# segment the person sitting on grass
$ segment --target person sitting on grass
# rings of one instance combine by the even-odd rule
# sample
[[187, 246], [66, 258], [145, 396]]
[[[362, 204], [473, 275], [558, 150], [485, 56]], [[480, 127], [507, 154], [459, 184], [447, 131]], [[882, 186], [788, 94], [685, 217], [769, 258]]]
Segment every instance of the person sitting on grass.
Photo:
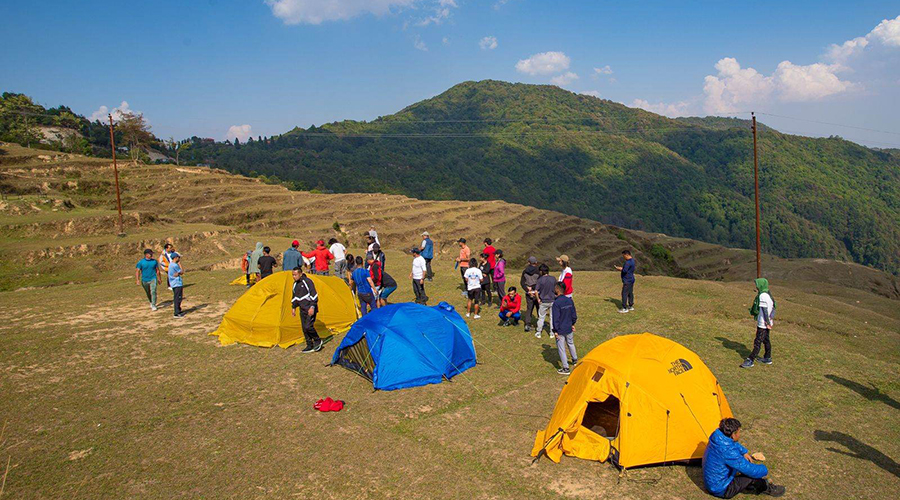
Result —
[[577, 355], [573, 339], [577, 317], [576, 309], [572, 298], [566, 295], [567, 285], [563, 282], [557, 282], [555, 286], [554, 291], [556, 297], [551, 306], [551, 330], [556, 342], [562, 366], [557, 372], [563, 375], [570, 375], [570, 369], [566, 353], [567, 347], [572, 359], [572, 365], [577, 365]]
[[464, 275], [464, 279], [466, 280], [468, 297], [467, 302], [467, 310], [466, 317], [470, 317], [474, 309], [474, 319], [480, 319], [480, 302], [482, 290], [483, 273], [479, 268], [476, 260], [473, 257], [469, 262]]
[[759, 452], [751, 456], [746, 448], [739, 443], [741, 424], [736, 418], [725, 418], [720, 421], [719, 428], [712, 433], [702, 459], [703, 482], [708, 493], [721, 498], [731, 498], [739, 493], [764, 494], [777, 497], [785, 494], [785, 487], [774, 484], [765, 479], [769, 472], [765, 465], [752, 463], [754, 458], [765, 459]]
[[502, 297], [501, 308], [499, 314], [500, 321], [499, 326], [516, 326], [521, 316], [521, 297], [517, 292], [516, 287], [510, 287], [507, 294]]

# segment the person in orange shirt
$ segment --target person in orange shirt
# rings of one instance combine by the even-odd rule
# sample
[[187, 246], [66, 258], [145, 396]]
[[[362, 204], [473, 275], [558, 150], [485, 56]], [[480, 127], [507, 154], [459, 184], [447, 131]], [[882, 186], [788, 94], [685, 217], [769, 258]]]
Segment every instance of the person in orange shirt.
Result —
[[465, 273], [468, 269], [471, 256], [471, 250], [467, 245], [466, 238], [460, 238], [457, 243], [459, 244], [460, 250], [458, 258], [455, 260], [459, 269], [462, 280], [463, 289], [462, 294], [464, 297], [468, 297], [466, 284]]
[[314, 267], [315, 267], [314, 274], [326, 276], [329, 275], [329, 270], [330, 262], [334, 260], [334, 256], [325, 245], [324, 240], [319, 240], [316, 242], [317, 248], [311, 252], [302, 252], [303, 256], [309, 259], [315, 258]]

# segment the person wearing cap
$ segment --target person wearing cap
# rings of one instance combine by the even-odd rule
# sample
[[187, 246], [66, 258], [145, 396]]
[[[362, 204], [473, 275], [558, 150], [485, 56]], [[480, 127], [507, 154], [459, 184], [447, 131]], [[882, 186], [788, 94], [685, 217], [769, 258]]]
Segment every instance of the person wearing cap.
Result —
[[153, 251], [150, 249], [144, 249], [144, 257], [137, 262], [135, 276], [137, 284], [141, 285], [145, 292], [150, 303], [151, 310], [155, 311], [158, 310], [157, 304], [157, 286], [161, 281], [160, 263], [153, 258]]
[[169, 265], [168, 271], [169, 283], [173, 291], [174, 318], [182, 318], [185, 316], [181, 308], [183, 297], [183, 279], [184, 271], [180, 264], [180, 256], [177, 252], [172, 255], [172, 260]]
[[423, 238], [420, 248], [422, 257], [425, 259], [427, 271], [425, 280], [432, 281], [433, 277], [431, 262], [434, 256], [434, 246], [433, 242], [430, 238], [428, 231], [424, 231], [421, 235]]
[[294, 240], [291, 244], [291, 247], [284, 252], [282, 257], [282, 271], [290, 271], [302, 264], [302, 255], [298, 249], [300, 244], [298, 240]]
[[[463, 289], [467, 290], [467, 281], [465, 277], [465, 273], [470, 266], [471, 252], [470, 248], [467, 246], [467, 242], [465, 238], [460, 238], [457, 242], [460, 248], [459, 255], [456, 261], [459, 268], [463, 283]], [[463, 297], [468, 295], [467, 291], [463, 291]]]
[[[386, 258], [384, 253], [381, 249], [380, 244], [374, 243], [372, 246], [372, 250], [369, 252], [367, 252], [367, 257], [370, 252], [375, 258], [381, 265], [383, 271], [385, 267]], [[369, 268], [368, 264], [366, 267]]]
[[346, 257], [346, 249], [344, 245], [339, 242], [336, 238], [331, 238], [328, 243], [329, 245], [329, 250], [334, 257], [334, 269], [335, 275], [347, 281], [346, 275], [348, 267]]
[[302, 252], [303, 256], [309, 259], [315, 258], [314, 265], [314, 274], [326, 276], [329, 275], [329, 265], [331, 261], [335, 259], [334, 255], [325, 246], [324, 240], [318, 240], [316, 243], [316, 249], [311, 252]]
[[557, 280], [565, 285], [565, 296], [571, 298], [573, 294], [573, 275], [572, 270], [569, 265], [569, 257], [564, 254], [556, 258], [562, 270]]
[[528, 264], [521, 275], [520, 284], [526, 300], [526, 309], [524, 317], [524, 331], [529, 332], [534, 322], [534, 310], [538, 304], [536, 287], [539, 276], [538, 262], [536, 257], [533, 256], [528, 259]]
[[424, 258], [421, 255], [421, 249], [417, 247], [410, 249], [414, 255], [410, 277], [412, 281], [413, 290], [415, 297], [415, 302], [418, 304], [427, 305], [428, 298], [425, 292], [425, 287], [424, 283], [427, 270], [427, 265]]
[[370, 225], [370, 230], [368, 231], [368, 235], [371, 236], [374, 241], [374, 243], [376, 243], [380, 245], [380, 240], [377, 232], [374, 225]]

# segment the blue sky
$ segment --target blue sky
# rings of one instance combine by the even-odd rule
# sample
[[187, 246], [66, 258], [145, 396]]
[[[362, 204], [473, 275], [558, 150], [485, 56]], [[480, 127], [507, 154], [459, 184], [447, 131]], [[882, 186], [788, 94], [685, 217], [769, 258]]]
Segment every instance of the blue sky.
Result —
[[[488, 79], [557, 85], [674, 116], [716, 114], [754, 110], [808, 121], [762, 115], [761, 121], [786, 131], [815, 135], [838, 135], [875, 146], [900, 148], [900, 6], [896, 1], [841, 1], [673, 2], [481, 0], [344, 0], [50, 1], [2, 3], [0, 13], [0, 90], [27, 93], [44, 105], [65, 104], [86, 115], [127, 104], [130, 110], [143, 112], [158, 136], [226, 138], [229, 134], [273, 135], [300, 126], [345, 119], [372, 119], [437, 94], [462, 81]], [[815, 121], [849, 125], [883, 132], [820, 124]]]

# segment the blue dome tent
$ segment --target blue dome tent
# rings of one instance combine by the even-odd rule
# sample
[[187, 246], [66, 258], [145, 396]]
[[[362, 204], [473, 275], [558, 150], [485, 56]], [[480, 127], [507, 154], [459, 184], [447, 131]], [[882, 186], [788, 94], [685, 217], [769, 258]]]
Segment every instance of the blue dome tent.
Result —
[[450, 304], [443, 302], [433, 308], [412, 303], [392, 304], [375, 310], [356, 321], [335, 351], [331, 364], [343, 366], [369, 379], [376, 390], [392, 390], [438, 383], [444, 378], [449, 379], [476, 365], [476, 355], [472, 338], [466, 323]]

